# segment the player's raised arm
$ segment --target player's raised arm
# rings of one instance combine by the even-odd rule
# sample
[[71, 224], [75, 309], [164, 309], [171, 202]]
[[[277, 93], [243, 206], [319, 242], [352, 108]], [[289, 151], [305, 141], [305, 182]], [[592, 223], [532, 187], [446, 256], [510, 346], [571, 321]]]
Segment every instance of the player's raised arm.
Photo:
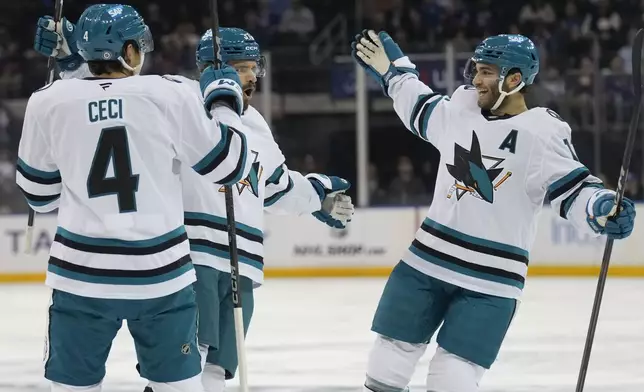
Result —
[[376, 79], [381, 85], [385, 94], [394, 100], [394, 109], [406, 127], [415, 135], [426, 141], [436, 145], [442, 133], [446, 131], [449, 118], [449, 97], [435, 92], [418, 79], [418, 73], [415, 66], [386, 32], [381, 32], [377, 34], [371, 30], [364, 30], [361, 34], [357, 34], [352, 44], [352, 55], [357, 63], [361, 65], [369, 75]]
[[615, 201], [616, 193], [612, 190], [604, 189], [601, 180], [591, 174], [589, 170], [578, 159], [571, 141], [571, 131], [567, 123], [561, 121], [561, 129], [545, 141], [541, 149], [542, 153], [540, 161], [541, 170], [535, 167], [536, 172], [542, 175], [541, 183], [546, 190], [546, 196], [554, 211], [563, 218], [569, 220], [578, 230], [593, 235], [605, 234], [611, 239], [620, 239], [628, 237], [633, 229], [635, 214], [634, 204], [631, 200], [624, 198], [618, 216], [613, 216], [616, 210]]
[[42, 108], [36, 92], [29, 100], [26, 109], [21, 137], [19, 146], [16, 179], [17, 184], [21, 190], [31, 208], [38, 212], [43, 213], [52, 211], [58, 207], [62, 188], [62, 181], [58, 168], [51, 155], [50, 140], [41, 127], [40, 121], [45, 121], [37, 116]]
[[76, 44], [79, 38], [88, 40], [87, 36], [83, 37], [78, 37], [78, 31], [74, 23], [63, 17], [57, 25], [51, 16], [45, 16], [38, 19], [34, 45], [35, 51], [47, 57], [54, 57], [60, 70], [60, 76], [62, 79], [83, 78], [93, 76], [90, 71], [86, 62], [78, 52], [78, 48]]
[[234, 126], [241, 123], [239, 119], [243, 105], [242, 94], [238, 75], [232, 67], [223, 64], [223, 69], [217, 70], [210, 67], [201, 74], [201, 85], [205, 104], [195, 95], [186, 90], [186, 94], [182, 98], [184, 102], [181, 116], [180, 133], [181, 159], [188, 164], [198, 173], [214, 183], [228, 185], [236, 183], [249, 174], [252, 163], [247, 157], [248, 146], [245, 135]]

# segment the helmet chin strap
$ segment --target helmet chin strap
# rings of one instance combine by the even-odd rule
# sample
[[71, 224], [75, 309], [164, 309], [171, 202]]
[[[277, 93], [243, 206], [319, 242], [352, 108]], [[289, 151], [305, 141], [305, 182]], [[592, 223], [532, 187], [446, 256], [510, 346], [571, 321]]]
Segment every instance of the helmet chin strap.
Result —
[[499, 97], [496, 102], [490, 110], [493, 111], [498, 109], [502, 103], [506, 96], [508, 96], [514, 94], [519, 91], [525, 86], [525, 82], [523, 81], [516, 87], [512, 90], [508, 92], [503, 91], [503, 87], [504, 77], [500, 77], [498, 85], [498, 89], [500, 93]]
[[132, 67], [122, 58], [124, 57], [119, 57], [118, 59], [123, 66], [125, 68], [130, 71], [135, 75], [139, 75], [143, 66], [145, 58], [145, 54], [142, 50], [140, 53], [140, 61], [138, 65], [134, 67]]

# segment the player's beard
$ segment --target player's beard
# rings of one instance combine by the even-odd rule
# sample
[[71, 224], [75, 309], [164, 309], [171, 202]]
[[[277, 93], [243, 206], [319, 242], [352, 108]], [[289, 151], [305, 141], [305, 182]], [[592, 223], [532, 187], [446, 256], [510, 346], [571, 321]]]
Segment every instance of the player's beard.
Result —
[[479, 95], [477, 102], [480, 108], [486, 110], [491, 110], [491, 109], [497, 101], [499, 99], [500, 93], [498, 89], [498, 82], [496, 82], [490, 86], [486, 86], [487, 91], [483, 95]]
[[[249, 82], [243, 86], [243, 110], [246, 111], [252, 98], [252, 94], [254, 93], [256, 88], [256, 84], [253, 82]], [[249, 94], [246, 94], [248, 90]]]

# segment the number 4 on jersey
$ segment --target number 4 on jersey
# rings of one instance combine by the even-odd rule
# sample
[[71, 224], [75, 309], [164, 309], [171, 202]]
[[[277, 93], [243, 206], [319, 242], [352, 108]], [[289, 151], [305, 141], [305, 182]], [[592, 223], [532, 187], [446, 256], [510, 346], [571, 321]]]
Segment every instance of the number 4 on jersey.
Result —
[[[117, 195], [117, 199], [120, 213], [137, 211], [135, 194], [138, 189], [139, 175], [132, 175], [132, 170], [128, 144], [126, 127], [121, 126], [102, 129], [87, 182], [88, 196], [92, 198], [113, 195]], [[111, 162], [113, 169], [113, 176], [108, 178], [107, 172]]]

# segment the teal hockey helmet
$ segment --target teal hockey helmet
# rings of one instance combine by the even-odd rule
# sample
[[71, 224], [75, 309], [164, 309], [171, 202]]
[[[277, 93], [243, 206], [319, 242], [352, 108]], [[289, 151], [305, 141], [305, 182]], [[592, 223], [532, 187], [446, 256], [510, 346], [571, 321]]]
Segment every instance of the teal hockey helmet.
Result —
[[[537, 48], [531, 40], [523, 35], [513, 34], [503, 34], [495, 36], [489, 37], [482, 41], [477, 47], [473, 55], [466, 64], [464, 71], [464, 77], [468, 83], [472, 84], [476, 75], [476, 63], [498, 66], [499, 73], [498, 88], [499, 96], [491, 110], [495, 110], [499, 108], [506, 96], [514, 94], [520, 91], [525, 86], [533, 84], [535, 78], [539, 70], [539, 57]], [[513, 89], [507, 92], [503, 90], [503, 83], [507, 75], [514, 70], [518, 70], [521, 74], [521, 83]]]
[[522, 81], [524, 85], [531, 85], [539, 71], [539, 56], [537, 48], [531, 40], [523, 35], [513, 34], [503, 34], [495, 36], [488, 37], [480, 43], [466, 65], [464, 72], [464, 77], [471, 84], [476, 74], [476, 63], [490, 64], [498, 67], [501, 80], [505, 78], [511, 70], [518, 69], [522, 76]]
[[[261, 53], [259, 45], [252, 35], [243, 29], [237, 28], [221, 27], [219, 30], [219, 51], [222, 61], [226, 63], [233, 61], [257, 61], [256, 77], [261, 77], [265, 76], [266, 70], [266, 64], [265, 57]], [[202, 69], [214, 62], [213, 41], [212, 29], [208, 29], [202, 36], [197, 46], [196, 53], [196, 62], [199, 69]]]
[[150, 30], [139, 13], [132, 6], [117, 4], [97, 4], [89, 7], [84, 11], [77, 23], [76, 32], [78, 36], [77, 45], [79, 53], [86, 61], [119, 61], [124, 62], [121, 57], [123, 48], [126, 42], [134, 40], [142, 54], [151, 52], [154, 48], [154, 43]]

